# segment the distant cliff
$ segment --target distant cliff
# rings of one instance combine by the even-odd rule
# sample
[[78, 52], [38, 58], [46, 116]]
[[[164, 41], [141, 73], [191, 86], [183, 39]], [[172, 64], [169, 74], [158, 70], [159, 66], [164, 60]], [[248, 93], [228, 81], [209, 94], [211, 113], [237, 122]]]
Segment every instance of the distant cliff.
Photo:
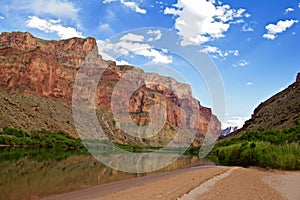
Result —
[[299, 72], [296, 78], [296, 81], [284, 90], [273, 96], [269, 99], [259, 105], [254, 111], [252, 115], [251, 119], [245, 122], [244, 126], [237, 132], [242, 132], [248, 130], [256, 130], [261, 128], [264, 129], [277, 129], [282, 130], [282, 129], [294, 127], [295, 125], [294, 123], [296, 119], [300, 118], [300, 74]]
[[[36, 38], [29, 33], [14, 32], [12, 33], [1, 33], [0, 38], [0, 102], [1, 106], [0, 127], [9, 126], [30, 131], [42, 128], [53, 131], [65, 131], [72, 135], [76, 135], [71, 112], [72, 92], [76, 74], [80, 65], [93, 50], [97, 48], [96, 40], [92, 38], [82, 39], [78, 38], [56, 41], [48, 41]], [[98, 106], [98, 118], [106, 133], [111, 140], [121, 143], [128, 143], [159, 146], [167, 143], [174, 135], [178, 126], [185, 126], [197, 131], [196, 137], [192, 143], [196, 146], [200, 145], [208, 131], [216, 135], [220, 135], [220, 122], [212, 113], [210, 108], [202, 107], [198, 101], [192, 98], [190, 86], [176, 81], [174, 79], [153, 74], [146, 74], [142, 70], [132, 66], [117, 66], [115, 62], [105, 61], [98, 55], [96, 60], [107, 64], [109, 68], [103, 69], [103, 74], [96, 92], [96, 102]], [[116, 84], [128, 70], [135, 70], [147, 77], [143, 82], [141, 87], [132, 95], [128, 108], [132, 119], [137, 125], [147, 125], [149, 121], [149, 110], [154, 103], [160, 103], [166, 106], [167, 114], [167, 123], [161, 132], [153, 139], [140, 139], [129, 136], [117, 128], [112, 116], [111, 103], [111, 96]], [[199, 118], [195, 119], [189, 116], [182, 116], [180, 109], [194, 110], [198, 106]], [[176, 96], [172, 91], [180, 91], [180, 95]], [[167, 88], [157, 84], [155, 82], [163, 83]], [[121, 98], [123, 93], [118, 94]], [[84, 90], [82, 94], [84, 99]]]

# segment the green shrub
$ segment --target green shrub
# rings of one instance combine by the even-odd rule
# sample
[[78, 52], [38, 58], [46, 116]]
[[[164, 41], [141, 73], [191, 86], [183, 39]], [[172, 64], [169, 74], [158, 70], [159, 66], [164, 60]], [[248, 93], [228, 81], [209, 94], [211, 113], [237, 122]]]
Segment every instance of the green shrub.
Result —
[[34, 132], [28, 133], [24, 131], [12, 128], [4, 127], [2, 132], [0, 132], [0, 144], [3, 144], [13, 146], [39, 147], [54, 148], [74, 149], [78, 149], [83, 148], [83, 144], [82, 144], [80, 139], [76, 138], [74, 138], [63, 132], [53, 133], [49, 131], [45, 130], [36, 131]]
[[281, 145], [276, 145], [269, 142], [248, 142], [247, 144], [241, 143], [236, 144], [219, 148], [214, 150], [216, 156], [221, 164], [226, 165], [237, 165], [246, 167], [249, 166], [259, 166], [267, 168], [279, 169], [290, 170], [300, 170], [300, 145], [296, 143]]

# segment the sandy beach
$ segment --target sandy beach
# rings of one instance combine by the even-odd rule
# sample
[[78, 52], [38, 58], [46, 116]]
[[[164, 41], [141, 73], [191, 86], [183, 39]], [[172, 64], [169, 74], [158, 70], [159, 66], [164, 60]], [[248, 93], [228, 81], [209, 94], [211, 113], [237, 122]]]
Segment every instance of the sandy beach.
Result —
[[89, 188], [55, 196], [44, 198], [48, 200], [69, 199], [90, 199], [113, 200], [130, 199], [134, 200], [143, 199], [156, 199], [171, 200], [178, 199], [182, 200], [191, 199], [220, 199], [225, 200], [240, 199], [244, 199], [248, 200], [253, 199], [278, 200], [300, 200], [300, 192], [298, 188], [300, 184], [300, 172], [269, 171], [255, 168], [228, 167], [214, 168], [205, 168], [195, 168], [185, 169], [137, 178], [125, 180], [107, 184], [100, 185]]

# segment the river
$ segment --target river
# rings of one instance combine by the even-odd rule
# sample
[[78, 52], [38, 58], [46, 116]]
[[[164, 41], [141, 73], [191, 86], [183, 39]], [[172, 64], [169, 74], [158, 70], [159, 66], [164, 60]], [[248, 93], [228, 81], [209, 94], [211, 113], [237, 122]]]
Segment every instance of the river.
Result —
[[38, 199], [42, 197], [71, 191], [96, 185], [132, 178], [139, 177], [151, 174], [191, 167], [195, 166], [214, 165], [214, 163], [208, 160], [201, 159], [197, 157], [187, 156], [183, 156], [168, 166], [158, 171], [147, 173], [132, 174], [119, 171], [106, 166], [87, 153], [78, 151], [69, 151], [54, 149], [40, 149], [18, 148], [0, 148], [0, 199], [6, 200], [15, 199], [21, 200], [34, 199]]

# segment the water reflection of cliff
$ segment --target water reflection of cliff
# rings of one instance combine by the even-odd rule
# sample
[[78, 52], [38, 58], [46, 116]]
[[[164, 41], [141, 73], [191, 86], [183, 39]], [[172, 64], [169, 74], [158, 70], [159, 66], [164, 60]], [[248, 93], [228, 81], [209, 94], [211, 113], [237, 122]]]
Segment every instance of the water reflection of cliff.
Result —
[[0, 175], [1, 173], [0, 182], [0, 199], [36, 199], [42, 196], [66, 192], [94, 185], [131, 178], [143, 176], [150, 174], [173, 170], [194, 166], [213, 164], [212, 162], [199, 159], [198, 157], [192, 157], [186, 156], [179, 159], [161, 170], [146, 174], [131, 174], [118, 171], [107, 167], [91, 156], [84, 154], [78, 154], [78, 152], [66, 152], [46, 150], [14, 149], [6, 149], [2, 148], [0, 151]]

